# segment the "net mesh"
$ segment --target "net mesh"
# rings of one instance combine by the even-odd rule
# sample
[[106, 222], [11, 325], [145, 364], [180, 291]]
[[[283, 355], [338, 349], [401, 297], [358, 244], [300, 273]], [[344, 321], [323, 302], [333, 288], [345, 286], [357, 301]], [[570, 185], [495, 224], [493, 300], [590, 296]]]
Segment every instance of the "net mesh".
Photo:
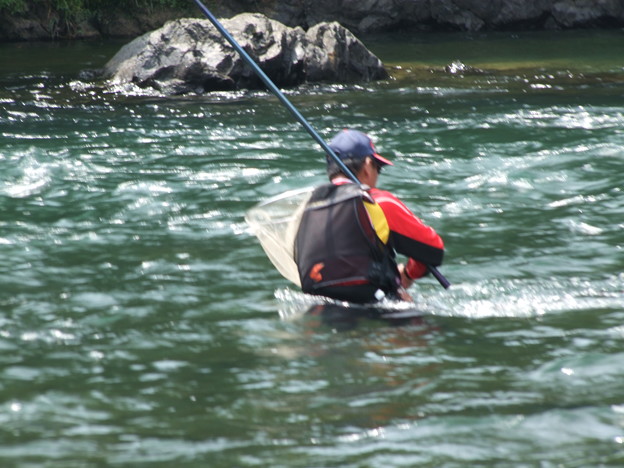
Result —
[[300, 286], [299, 274], [294, 259], [294, 244], [295, 238], [305, 206], [313, 191], [313, 186], [302, 189], [289, 191], [266, 200], [250, 209], [246, 214], [245, 219], [270, 260], [279, 272], [287, 279], [298, 286]]

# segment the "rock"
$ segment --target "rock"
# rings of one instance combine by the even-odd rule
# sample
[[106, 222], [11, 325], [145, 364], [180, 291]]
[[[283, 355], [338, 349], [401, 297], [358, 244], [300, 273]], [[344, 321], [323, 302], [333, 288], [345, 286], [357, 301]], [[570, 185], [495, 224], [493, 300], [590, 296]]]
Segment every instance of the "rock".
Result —
[[337, 21], [352, 31], [364, 33], [387, 30], [401, 21], [401, 9], [397, 7], [396, 2], [392, 0], [316, 0], [313, 5], [305, 10], [305, 21], [309, 24], [316, 24], [320, 22]]
[[[308, 27], [319, 23], [337, 21], [356, 34], [402, 30], [507, 30], [569, 28], [624, 27], [624, 1], [620, 0], [313, 0], [229, 0], [225, 2], [208, 2], [214, 14], [228, 17], [244, 11], [261, 13], [290, 27]], [[91, 2], [90, 8], [69, 16], [51, 2], [28, 0], [23, 11], [16, 11], [0, 6], [0, 40], [41, 40], [58, 38], [113, 37], [133, 37], [162, 26], [166, 20], [192, 16], [200, 17], [201, 13], [192, 2], [178, 4], [176, 8], [166, 7], [155, 1], [150, 8], [113, 6], [113, 2]]]
[[532, 28], [537, 28], [540, 24], [544, 24], [545, 19], [550, 17], [550, 13], [552, 4], [552, 0], [504, 0], [500, 5], [491, 15], [489, 21], [494, 27], [503, 29], [506, 26], [512, 26], [516, 24], [532, 25]]
[[465, 31], [551, 28], [594, 27], [601, 26], [624, 27], [624, 2], [620, 0], [317, 0], [313, 2], [297, 0], [266, 0], [258, 3], [257, 9], [290, 26], [301, 24], [314, 24], [321, 21], [336, 21], [358, 34], [393, 30], [400, 27], [404, 29], [461, 30]]
[[373, 81], [387, 78], [388, 74], [378, 58], [374, 55], [352, 34], [337, 22], [331, 23], [321, 23], [309, 29], [306, 34], [306, 39], [309, 45], [305, 51], [306, 73], [306, 80], [311, 82], [326, 81], [354, 82], [361, 81]]
[[[265, 85], [208, 20], [198, 19], [181, 19], [168, 22], [161, 28], [141, 36], [123, 47], [104, 67], [104, 76], [116, 83], [134, 83], [144, 87], [152, 87], [168, 94], [200, 93], [216, 90], [226, 90], [242, 88], [261, 88]], [[347, 30], [336, 23], [318, 25], [305, 32], [299, 27], [291, 28], [259, 14], [244, 13], [221, 23], [277, 86], [287, 87], [314, 81], [350, 82], [382, 79], [388, 76], [380, 60], [367, 50], [363, 44]]]
[[575, 0], [561, 0], [554, 2], [552, 9], [552, 15], [556, 22], [563, 27], [570, 28], [590, 25], [596, 26], [621, 23], [624, 18], [624, 3], [620, 0], [600, 0], [591, 2]]
[[471, 31], [477, 31], [482, 29], [485, 24], [483, 18], [488, 12], [473, 2], [466, 4], [466, 2], [461, 3], [454, 0], [441, 0], [432, 4], [432, 13], [434, 18], [438, 23], [442, 24], [446, 23], [451, 25], [456, 29]]
[[51, 37], [50, 32], [44, 27], [44, 23], [40, 20], [36, 19], [16, 17], [14, 18], [9, 18], [0, 16], [0, 41], [13, 40], [17, 39], [25, 41]]
[[478, 75], [487, 74], [484, 70], [467, 65], [460, 61], [456, 60], [443, 68], [444, 72], [455, 75], [463, 75], [461, 76], [470, 75]]
[[[356, 34], [402, 30], [508, 30], [568, 28], [624, 27], [624, 1], [620, 0], [313, 0], [229, 0], [225, 2], [207, 2], [215, 15], [228, 17], [244, 11], [261, 13], [290, 27], [307, 27], [323, 22], [338, 22]], [[0, 6], [0, 40], [41, 40], [57, 38], [80, 38], [97, 36], [112, 37], [133, 37], [162, 26], [166, 20], [192, 16], [201, 17], [201, 13], [192, 2], [178, 3], [176, 8], [166, 7], [154, 1], [150, 8], [114, 6], [114, 2], [90, 2], [90, 8], [70, 16], [50, 2], [28, 0], [23, 11], [16, 11]]]

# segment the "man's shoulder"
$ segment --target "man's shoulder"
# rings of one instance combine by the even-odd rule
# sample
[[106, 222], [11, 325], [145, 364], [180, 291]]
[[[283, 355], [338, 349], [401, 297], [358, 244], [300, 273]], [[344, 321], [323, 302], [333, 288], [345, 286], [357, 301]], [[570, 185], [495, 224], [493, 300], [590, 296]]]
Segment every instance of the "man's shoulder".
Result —
[[353, 183], [341, 184], [328, 183], [316, 187], [313, 191], [308, 202], [308, 209], [316, 209], [333, 205], [355, 199], [361, 199], [373, 201], [367, 193], [359, 186]]
[[375, 202], [380, 205], [386, 214], [393, 216], [397, 216], [401, 217], [406, 216], [410, 217], [413, 216], [412, 212], [407, 207], [398, 197], [391, 193], [391, 192], [375, 188], [376, 189], [371, 189], [370, 193]]
[[401, 202], [395, 195], [388, 191], [377, 188], [372, 188], [369, 192], [375, 201], [379, 203], [386, 202]]

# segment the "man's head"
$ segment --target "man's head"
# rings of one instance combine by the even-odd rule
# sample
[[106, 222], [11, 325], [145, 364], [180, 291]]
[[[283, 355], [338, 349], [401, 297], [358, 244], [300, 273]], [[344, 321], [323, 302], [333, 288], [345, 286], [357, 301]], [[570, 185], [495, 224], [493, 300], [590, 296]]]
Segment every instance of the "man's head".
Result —
[[[375, 149], [372, 140], [365, 134], [356, 130], [345, 129], [337, 134], [330, 142], [329, 146], [345, 165], [356, 175], [363, 169], [369, 160], [369, 164], [374, 165], [378, 174], [382, 167], [386, 165], [392, 165], [392, 163], [378, 154]], [[327, 156], [327, 161], [328, 165], [327, 169], [330, 180], [343, 172], [334, 160]]]

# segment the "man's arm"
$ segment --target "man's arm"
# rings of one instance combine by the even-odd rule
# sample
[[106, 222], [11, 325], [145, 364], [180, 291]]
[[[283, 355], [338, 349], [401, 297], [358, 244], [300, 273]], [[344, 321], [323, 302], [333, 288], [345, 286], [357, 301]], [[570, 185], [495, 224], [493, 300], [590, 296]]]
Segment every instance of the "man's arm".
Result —
[[384, 211], [390, 230], [390, 237], [392, 245], [397, 252], [410, 258], [407, 264], [401, 271], [402, 282], [411, 284], [412, 281], [425, 275], [427, 271], [426, 265], [438, 266], [442, 263], [444, 252], [444, 245], [440, 236], [430, 227], [426, 225], [407, 208], [399, 199], [389, 192], [376, 189], [372, 189], [371, 194]]

